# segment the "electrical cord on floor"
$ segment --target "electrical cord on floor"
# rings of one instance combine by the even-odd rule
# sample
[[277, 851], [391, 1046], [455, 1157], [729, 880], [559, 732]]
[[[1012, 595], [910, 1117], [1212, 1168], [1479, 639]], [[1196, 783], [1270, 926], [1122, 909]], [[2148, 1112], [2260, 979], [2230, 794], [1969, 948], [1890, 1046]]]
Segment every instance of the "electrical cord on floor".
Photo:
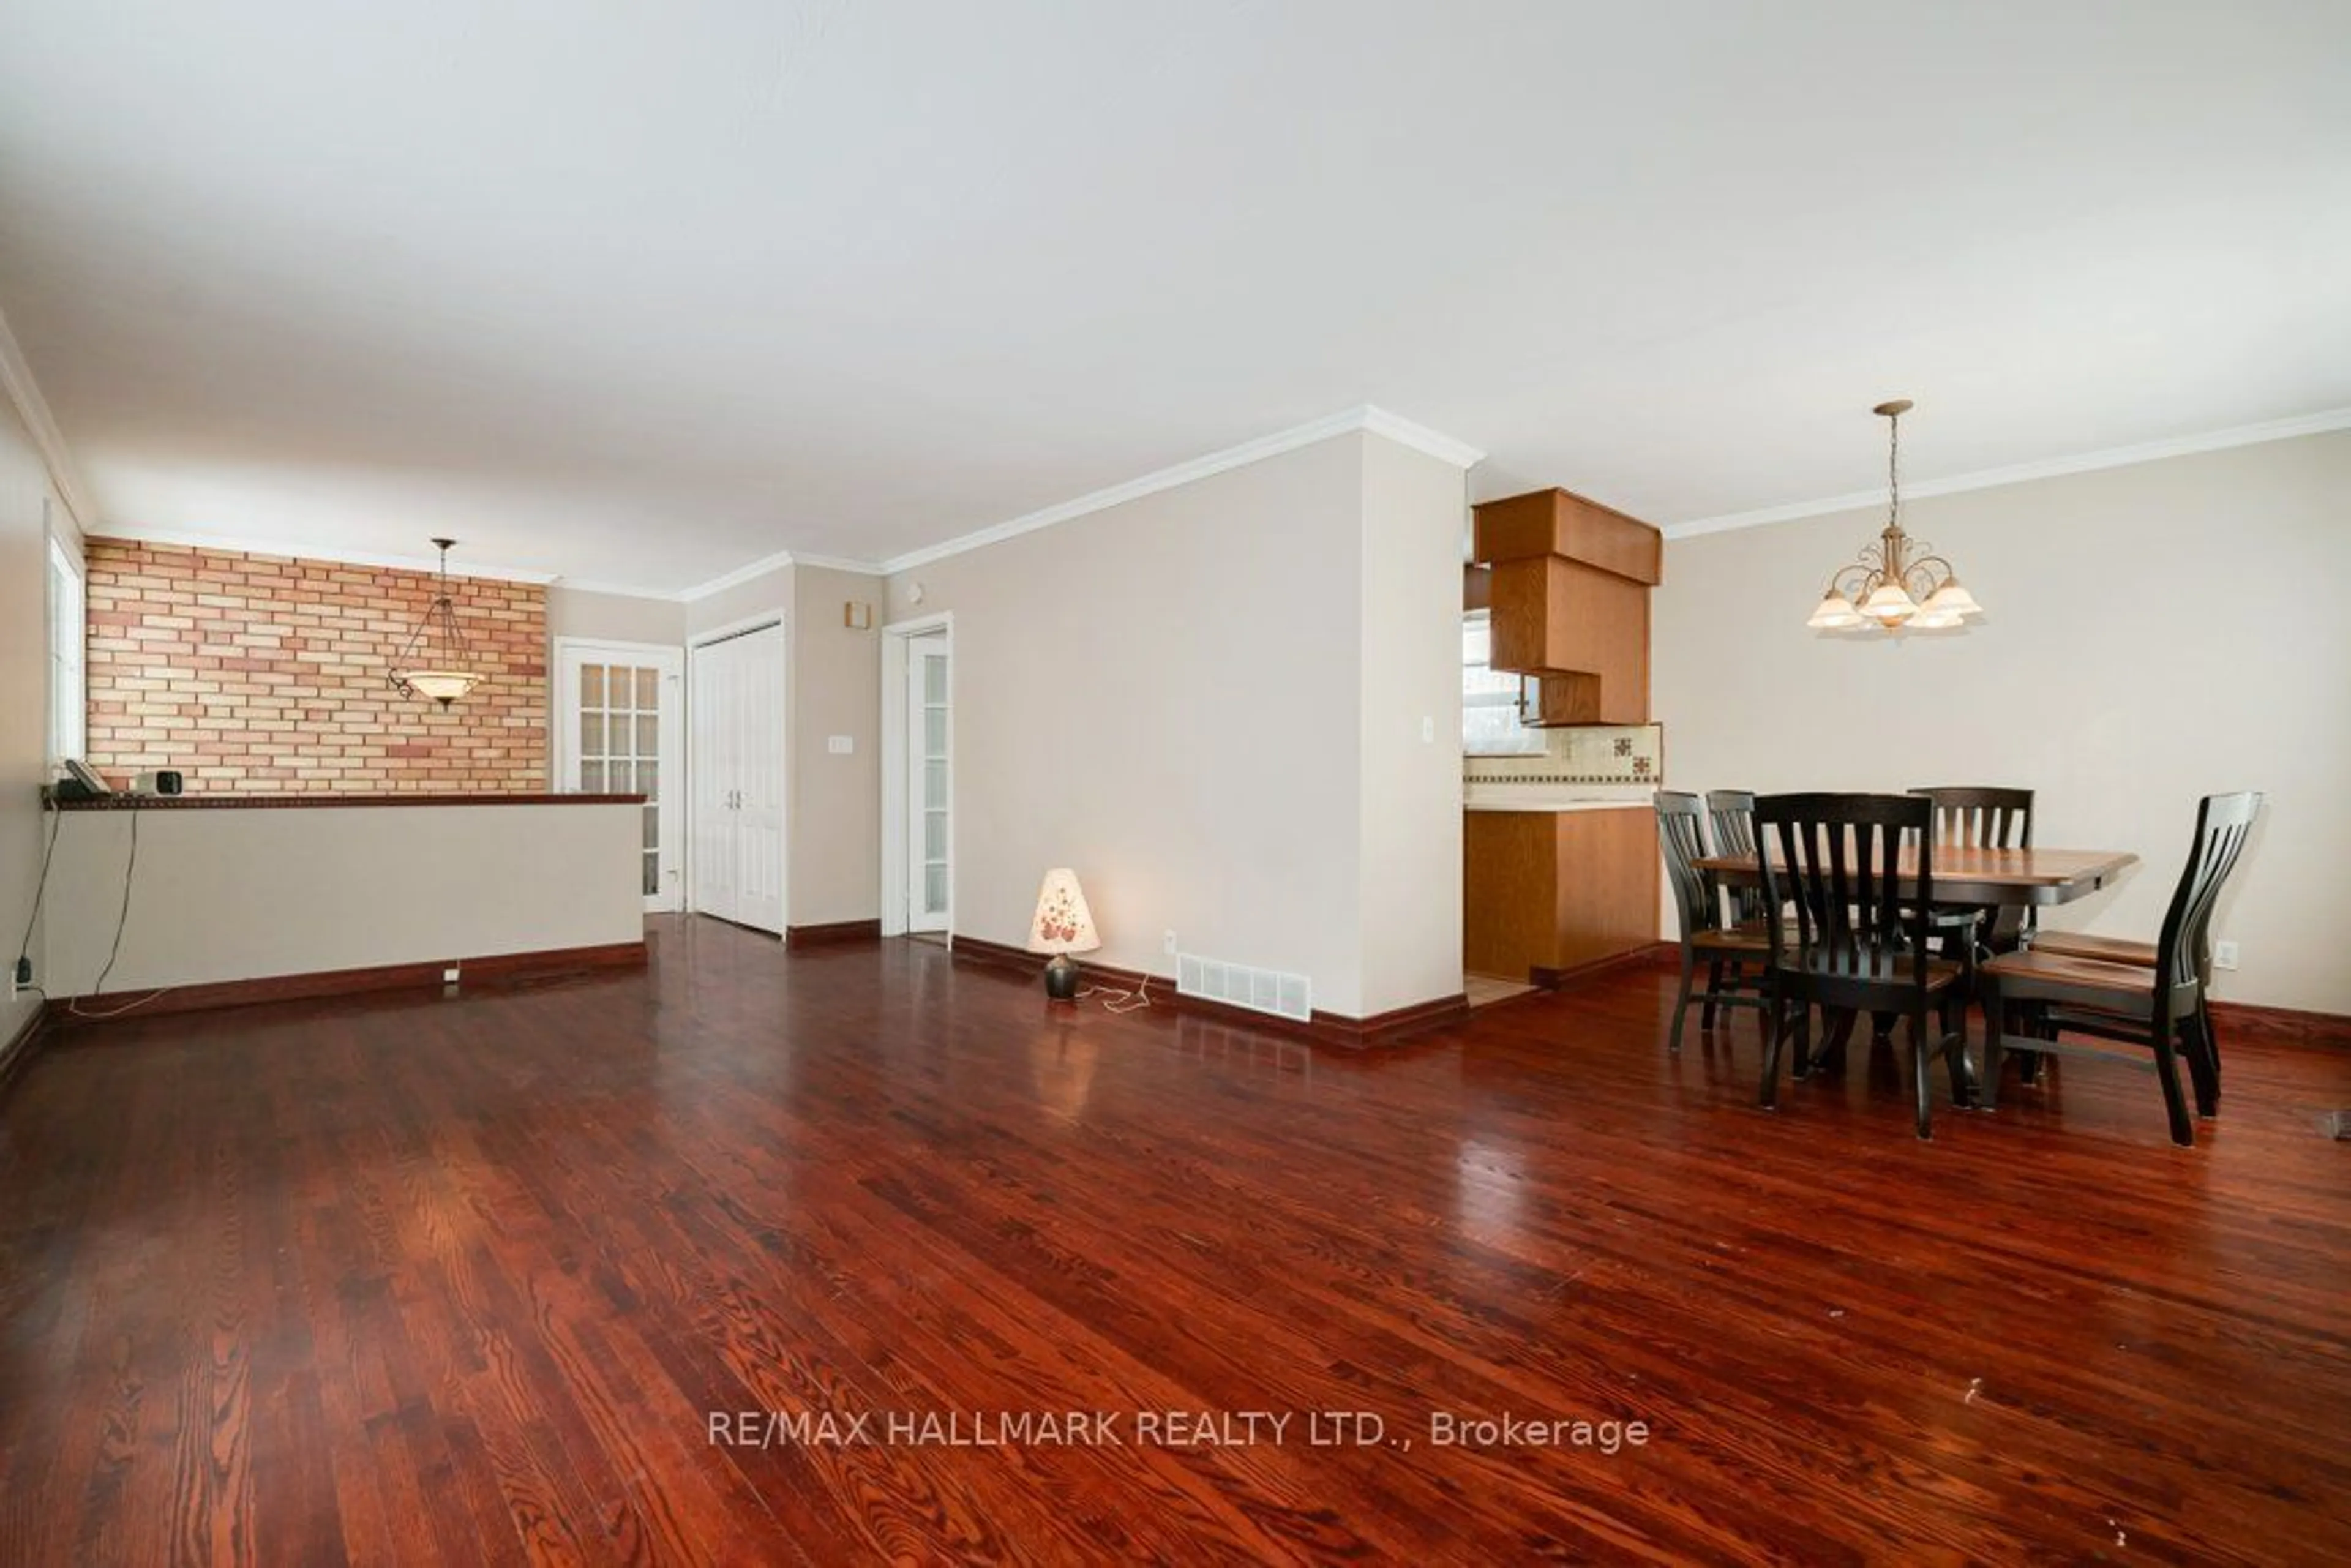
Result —
[[29, 956], [32, 936], [37, 927], [50, 868], [62, 822], [63, 812], [57, 810], [54, 801], [45, 800], [45, 809], [52, 817], [51, 828], [44, 853], [35, 898], [16, 963], [19, 972]]
[[[119, 958], [131, 903], [139, 846], [141, 809], [134, 804], [129, 807], [131, 817], [130, 850], [127, 860], [118, 922], [109, 956], [89, 995], [93, 998], [100, 995]], [[103, 1020], [120, 1017], [152, 1003], [172, 988], [165, 986], [121, 1007], [94, 1013], [81, 1007], [81, 998], [70, 998], [67, 1004], [68, 1014], [78, 1019]]]
[[1147, 991], [1149, 977], [1145, 977], [1132, 989], [1101, 986], [1089, 986], [1080, 990], [1076, 999], [1080, 1000], [1098, 997], [1103, 998], [1103, 1009], [1108, 1013], [1122, 1014], [1144, 1009], [1152, 1006]]

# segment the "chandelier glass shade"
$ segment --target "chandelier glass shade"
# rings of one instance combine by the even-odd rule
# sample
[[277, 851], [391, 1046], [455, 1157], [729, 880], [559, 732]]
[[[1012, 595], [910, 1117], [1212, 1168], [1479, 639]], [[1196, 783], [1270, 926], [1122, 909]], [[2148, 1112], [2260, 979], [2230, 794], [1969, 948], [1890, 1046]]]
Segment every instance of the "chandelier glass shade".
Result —
[[1925, 630], [1956, 629], [1982, 610], [1948, 560], [1906, 533], [1900, 521], [1898, 419], [1914, 406], [1909, 400], [1895, 400], [1877, 405], [1873, 412], [1889, 421], [1888, 521], [1876, 540], [1862, 548], [1855, 561], [1836, 570], [1806, 624], [1814, 630], [1843, 631], [1872, 626], [1888, 632], [1906, 627]]
[[484, 679], [460, 626], [448, 587], [446, 556], [455, 539], [434, 538], [440, 559], [435, 596], [400, 652], [389, 674], [390, 684], [404, 696], [423, 696], [446, 708], [466, 695]]

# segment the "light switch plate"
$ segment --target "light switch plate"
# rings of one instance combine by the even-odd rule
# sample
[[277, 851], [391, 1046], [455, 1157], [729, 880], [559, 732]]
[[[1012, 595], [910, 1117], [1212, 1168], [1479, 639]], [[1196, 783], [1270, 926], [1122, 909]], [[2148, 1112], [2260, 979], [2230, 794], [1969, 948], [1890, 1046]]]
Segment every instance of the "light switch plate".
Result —
[[853, 737], [846, 735], [833, 735], [828, 737], [828, 753], [834, 755], [849, 755], [853, 753], [854, 747]]

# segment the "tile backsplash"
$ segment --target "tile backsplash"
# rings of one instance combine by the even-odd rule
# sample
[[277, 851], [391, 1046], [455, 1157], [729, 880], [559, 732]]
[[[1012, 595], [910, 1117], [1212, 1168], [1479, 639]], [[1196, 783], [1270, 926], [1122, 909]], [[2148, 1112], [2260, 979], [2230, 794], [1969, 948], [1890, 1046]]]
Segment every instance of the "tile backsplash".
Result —
[[1542, 755], [1464, 757], [1464, 778], [1468, 780], [1500, 783], [1660, 786], [1664, 779], [1664, 737], [1661, 724], [1637, 726], [1556, 727], [1543, 731], [1547, 749]]

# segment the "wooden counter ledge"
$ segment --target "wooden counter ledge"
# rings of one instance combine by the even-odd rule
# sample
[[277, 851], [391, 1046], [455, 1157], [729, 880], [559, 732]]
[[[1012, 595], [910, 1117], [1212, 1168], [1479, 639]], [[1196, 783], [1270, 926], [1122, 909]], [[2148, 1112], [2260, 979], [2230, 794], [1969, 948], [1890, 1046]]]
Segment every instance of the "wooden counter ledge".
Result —
[[645, 798], [638, 794], [431, 793], [346, 795], [329, 794], [184, 794], [173, 796], [120, 793], [89, 800], [51, 800], [60, 810], [287, 809], [308, 808], [642, 804]]

